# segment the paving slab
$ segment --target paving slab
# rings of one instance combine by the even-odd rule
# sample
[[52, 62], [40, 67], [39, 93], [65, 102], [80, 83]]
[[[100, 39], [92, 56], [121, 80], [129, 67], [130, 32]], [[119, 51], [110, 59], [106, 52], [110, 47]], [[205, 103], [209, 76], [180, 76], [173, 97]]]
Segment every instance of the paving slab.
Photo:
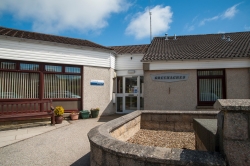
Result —
[[3, 147], [19, 141], [32, 137], [37, 135], [42, 134], [49, 131], [62, 127], [71, 124], [66, 120], [65, 120], [61, 123], [63, 124], [57, 124], [53, 126], [49, 125], [43, 126], [34, 127], [30, 127], [31, 125], [31, 124], [26, 128], [16, 129], [12, 130], [8, 130], [0, 131], [0, 147]]

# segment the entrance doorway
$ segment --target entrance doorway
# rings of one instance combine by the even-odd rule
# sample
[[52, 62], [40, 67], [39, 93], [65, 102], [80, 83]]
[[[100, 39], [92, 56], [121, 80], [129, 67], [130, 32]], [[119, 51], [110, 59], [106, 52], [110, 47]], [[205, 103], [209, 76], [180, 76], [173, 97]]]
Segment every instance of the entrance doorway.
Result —
[[117, 100], [116, 109], [117, 113], [128, 113], [132, 112], [136, 110], [143, 110], [144, 103], [143, 94], [143, 76], [125, 76], [121, 77], [117, 77], [117, 84], [116, 102]]

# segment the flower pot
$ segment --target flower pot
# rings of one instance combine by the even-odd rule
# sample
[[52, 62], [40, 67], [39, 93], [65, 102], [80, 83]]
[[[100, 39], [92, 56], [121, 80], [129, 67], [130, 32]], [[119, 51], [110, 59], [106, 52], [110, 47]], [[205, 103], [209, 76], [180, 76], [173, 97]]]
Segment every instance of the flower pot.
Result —
[[100, 110], [91, 110], [91, 117], [94, 118], [98, 117], [99, 111]]
[[89, 118], [89, 111], [85, 110], [84, 111], [80, 111], [80, 112], [82, 119], [86, 119]]
[[55, 123], [57, 124], [61, 124], [63, 120], [63, 116], [55, 116]]
[[69, 115], [71, 116], [71, 120], [78, 120], [79, 116], [79, 114], [77, 113]]

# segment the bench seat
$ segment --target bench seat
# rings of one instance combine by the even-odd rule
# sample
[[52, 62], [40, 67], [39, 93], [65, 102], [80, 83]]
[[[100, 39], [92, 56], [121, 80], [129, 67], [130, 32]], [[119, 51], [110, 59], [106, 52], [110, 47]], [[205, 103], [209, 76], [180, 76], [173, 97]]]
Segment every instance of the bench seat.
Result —
[[[53, 102], [49, 100], [39, 100], [37, 101], [32, 101], [8, 102], [4, 102], [0, 103], [0, 120], [1, 122], [6, 121], [14, 121], [21, 120], [36, 119], [50, 117], [51, 119], [51, 124], [54, 125], [55, 123], [55, 119], [54, 110], [51, 104]], [[33, 109], [30, 108], [34, 107], [33, 108]]]

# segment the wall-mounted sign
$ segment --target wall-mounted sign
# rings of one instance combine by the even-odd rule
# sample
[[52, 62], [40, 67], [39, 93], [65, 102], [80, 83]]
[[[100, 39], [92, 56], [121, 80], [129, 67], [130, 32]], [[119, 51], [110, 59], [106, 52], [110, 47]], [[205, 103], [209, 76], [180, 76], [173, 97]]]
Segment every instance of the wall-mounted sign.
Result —
[[190, 74], [186, 74], [170, 73], [163, 73], [161, 74], [155, 74], [157, 75], [151, 74], [151, 76], [152, 80], [156, 81], [167, 82], [171, 82], [184, 81], [188, 79], [189, 75]]
[[90, 85], [97, 86], [104, 86], [104, 81], [102, 80], [91, 80], [90, 83]]

